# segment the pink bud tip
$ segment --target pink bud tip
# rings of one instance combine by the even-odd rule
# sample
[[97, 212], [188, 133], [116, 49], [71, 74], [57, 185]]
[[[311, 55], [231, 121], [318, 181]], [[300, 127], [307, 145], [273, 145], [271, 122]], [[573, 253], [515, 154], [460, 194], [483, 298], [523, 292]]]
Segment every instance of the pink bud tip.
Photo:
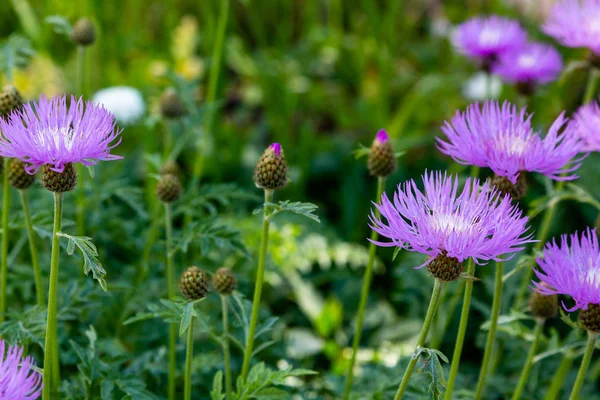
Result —
[[380, 129], [376, 136], [376, 140], [381, 143], [384, 143], [388, 141], [389, 139], [387, 132], [383, 129]]
[[272, 144], [271, 144], [270, 148], [274, 151], [276, 155], [280, 155], [281, 151], [281, 147], [280, 143], [274, 143]]

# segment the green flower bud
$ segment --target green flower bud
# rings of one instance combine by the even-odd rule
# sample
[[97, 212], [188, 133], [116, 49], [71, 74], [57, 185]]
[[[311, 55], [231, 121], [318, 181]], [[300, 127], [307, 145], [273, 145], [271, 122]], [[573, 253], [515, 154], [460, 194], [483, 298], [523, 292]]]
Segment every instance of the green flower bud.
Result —
[[257, 187], [266, 190], [277, 190], [283, 188], [288, 182], [288, 168], [283, 149], [279, 143], [274, 143], [266, 149], [259, 160], [254, 171], [254, 181]]
[[197, 300], [205, 297], [209, 290], [209, 282], [207, 274], [202, 270], [195, 266], [191, 266], [186, 269], [182, 275], [180, 281], [180, 287], [182, 295], [189, 300]]
[[83, 17], [76, 21], [73, 27], [71, 36], [73, 41], [77, 44], [83, 46], [88, 46], [94, 43], [96, 38], [96, 33], [95, 26], [89, 18]]
[[236, 289], [237, 285], [237, 281], [232, 271], [228, 268], [223, 267], [217, 270], [213, 276], [212, 283], [214, 288], [216, 292], [222, 295], [229, 295]]
[[8, 161], [8, 178], [11, 185], [17, 189], [22, 190], [29, 188], [33, 184], [35, 180], [35, 175], [28, 174], [25, 170], [25, 163], [18, 158], [14, 158]]
[[600, 305], [596, 304], [589, 304], [587, 310], [581, 310], [579, 316], [579, 323], [583, 329], [593, 332], [600, 332]]
[[459, 262], [457, 258], [452, 257], [448, 257], [444, 252], [435, 257], [427, 266], [428, 271], [436, 278], [444, 282], [448, 282], [456, 280], [459, 278], [463, 270], [463, 264]]
[[157, 196], [161, 202], [166, 203], [171, 203], [179, 199], [181, 195], [182, 189], [181, 184], [179, 180], [176, 176], [170, 174], [166, 174], [161, 176], [156, 189]]
[[376, 136], [375, 140], [374, 140], [369, 153], [367, 166], [369, 171], [372, 176], [381, 177], [386, 177], [395, 172], [397, 165], [396, 157], [391, 143], [385, 130], [380, 130]]

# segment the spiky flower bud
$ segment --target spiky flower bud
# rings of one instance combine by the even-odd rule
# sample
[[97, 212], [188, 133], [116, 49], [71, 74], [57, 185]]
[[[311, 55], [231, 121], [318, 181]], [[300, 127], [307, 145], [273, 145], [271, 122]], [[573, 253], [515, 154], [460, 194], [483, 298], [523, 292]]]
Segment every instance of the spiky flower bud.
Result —
[[18, 90], [14, 86], [10, 85], [6, 85], [0, 93], [0, 117], [8, 115], [11, 112], [19, 108], [23, 105], [24, 101]]
[[463, 270], [463, 266], [461, 262], [456, 258], [452, 257], [448, 257], [445, 253], [443, 253], [436, 256], [427, 266], [428, 271], [436, 278], [442, 281], [447, 282], [457, 280], [460, 276]]
[[223, 267], [217, 270], [213, 276], [212, 280], [213, 286], [216, 292], [222, 295], [229, 295], [236, 289], [237, 285], [237, 281], [232, 271], [228, 268]]
[[83, 46], [88, 46], [94, 43], [96, 38], [96, 32], [95, 27], [91, 20], [87, 17], [83, 17], [76, 21], [73, 27], [71, 36], [73, 41], [77, 44]]
[[17, 189], [22, 190], [29, 188], [33, 184], [35, 180], [35, 175], [30, 174], [25, 171], [25, 163], [18, 158], [14, 158], [9, 160], [8, 165], [8, 178], [11, 185]]
[[590, 303], [586, 309], [580, 311], [579, 318], [579, 322], [582, 328], [588, 331], [595, 332], [600, 332], [600, 305]]
[[185, 115], [187, 111], [185, 105], [177, 93], [174, 88], [167, 88], [162, 94], [159, 101], [160, 111], [162, 116], [167, 119], [176, 119], [181, 117]]
[[495, 175], [491, 178], [491, 182], [496, 188], [504, 193], [509, 194], [513, 200], [518, 200], [526, 194], [527, 190], [527, 183], [526, 174], [523, 170], [519, 175], [515, 184], [511, 183], [506, 177], [502, 176]]
[[377, 134], [370, 149], [367, 166], [369, 171], [372, 176], [383, 177], [387, 177], [395, 171], [397, 167], [397, 162], [393, 148], [386, 131], [382, 129]]
[[183, 273], [180, 280], [180, 287], [182, 295], [189, 300], [197, 300], [205, 297], [209, 290], [209, 280], [207, 274], [202, 270], [195, 266], [190, 266]]
[[[544, 318], [542, 319], [553, 318], [557, 316], [558, 310], [558, 297], [556, 294], [550, 295], [545, 295], [541, 294], [536, 291], [532, 291], [529, 302], [530, 314], [536, 318]], [[540, 283], [546, 287], [550, 288], [550, 286], [544, 282]]]
[[257, 187], [267, 190], [277, 190], [283, 188], [288, 182], [288, 168], [283, 149], [279, 143], [273, 143], [264, 151], [257, 164], [254, 171], [254, 181]]
[[64, 172], [57, 172], [51, 169], [51, 166], [46, 164], [42, 167], [41, 176], [41, 181], [43, 186], [50, 191], [57, 193], [62, 193], [70, 191], [75, 188], [77, 181], [77, 175], [71, 162], [64, 165]]
[[165, 203], [171, 203], [179, 199], [181, 195], [182, 189], [181, 183], [177, 177], [170, 174], [162, 175], [157, 185], [156, 191], [158, 199]]
[[171, 175], [178, 176], [180, 171], [180, 169], [176, 161], [172, 160], [167, 160], [161, 167], [159, 171], [160, 176], [161, 175]]

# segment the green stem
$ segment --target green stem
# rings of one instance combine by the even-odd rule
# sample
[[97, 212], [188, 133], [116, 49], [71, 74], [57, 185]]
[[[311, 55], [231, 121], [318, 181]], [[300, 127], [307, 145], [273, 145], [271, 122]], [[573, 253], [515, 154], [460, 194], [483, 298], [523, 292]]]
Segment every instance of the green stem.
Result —
[[[535, 255], [535, 253], [543, 248], [547, 239], [556, 210], [556, 203], [552, 203], [545, 211], [538, 233], [537, 240], [533, 248], [532, 254]], [[533, 274], [533, 268], [535, 261], [535, 257], [532, 257], [532, 259], [524, 268], [525, 272], [522, 278], [519, 289], [517, 293], [515, 301], [516, 309], [520, 309], [522, 306], [526, 298]], [[565, 184], [565, 181], [558, 181], [554, 191], [556, 192], [562, 190]]]
[[[172, 218], [171, 207], [169, 203], [165, 203], [165, 225], [166, 247], [166, 267], [165, 269], [167, 284], [168, 299], [172, 299], [175, 295], [175, 280], [173, 268], [172, 245]], [[176, 350], [177, 328], [177, 324], [170, 324], [169, 329], [169, 362], [168, 385], [168, 400], [175, 400], [175, 396], [176, 384], [175, 380], [176, 376]]]
[[536, 323], [536, 327], [534, 335], [534, 339], [529, 351], [525, 364], [521, 373], [519, 381], [516, 389], [512, 396], [512, 400], [516, 400], [520, 399], [526, 383], [533, 363], [533, 359], [537, 351], [537, 348], [541, 339], [545, 320], [543, 319], [538, 319]]
[[[373, 270], [376, 252], [376, 245], [372, 242], [378, 240], [378, 233], [374, 229], [371, 233], [371, 242], [369, 246], [369, 257], [367, 266], [365, 271], [359, 304], [353, 343], [351, 361], [347, 371], [347, 375], [344, 394], [344, 400], [349, 399], [352, 387], [354, 370], [364, 319], [364, 315], [368, 300], [369, 290], [372, 282]], [[380, 202], [385, 185], [385, 177], [379, 177], [377, 188], [376, 201]], [[378, 208], [375, 211], [375, 218], [378, 219], [380, 214]]]
[[[250, 368], [250, 364], [253, 352], [255, 334], [257, 325], [263, 286], [265, 265], [267, 252], [270, 221], [268, 209], [265, 205], [264, 209], [262, 234], [261, 241], [261, 246], [257, 271], [254, 295], [253, 300], [249, 331], [246, 340], [246, 347], [244, 353], [244, 358], [242, 370], [242, 380], [245, 381], [247, 377]], [[265, 204], [270, 203], [273, 199], [273, 191], [269, 190], [264, 190]]]
[[[467, 279], [465, 283], [465, 288], [460, 321], [452, 359], [451, 367], [446, 389], [444, 396], [444, 400], [451, 400], [456, 377], [458, 372], [465, 337], [467, 328], [474, 280], [472, 279]], [[475, 262], [471, 257], [468, 262], [467, 273], [470, 276], [474, 277], [475, 267]]]
[[53, 358], [58, 357], [56, 345], [58, 343], [57, 328], [57, 305], [58, 283], [59, 256], [60, 252], [60, 238], [58, 234], [60, 231], [62, 223], [62, 213], [63, 193], [54, 192], [54, 218], [52, 242], [51, 261], [49, 281], [48, 306], [45, 340], [45, 346], [43, 380], [45, 383], [43, 389], [43, 400], [50, 400], [50, 394], [53, 385], [49, 384], [52, 382]]
[[190, 323], [187, 334], [186, 357], [185, 371], [184, 392], [184, 400], [191, 400], [192, 387], [191, 374], [192, 370], [193, 350], [193, 341], [194, 321], [193, 317]]
[[39, 258], [35, 241], [35, 233], [33, 227], [32, 221], [26, 193], [25, 190], [18, 190], [25, 217], [25, 222], [28, 235], [32, 267], [33, 267], [34, 279], [36, 290], [37, 306], [43, 307], [45, 304], [44, 287], [43, 287], [41, 271], [39, 263]]
[[435, 279], [434, 287], [428, 309], [425, 318], [416, 346], [415, 350], [407, 367], [404, 374], [400, 385], [394, 399], [399, 400], [403, 397], [404, 393], [408, 386], [409, 381], [418, 359], [418, 352], [425, 342], [429, 329], [438, 306], [443, 282], [438, 279]]
[[7, 302], [6, 298], [7, 284], [8, 262], [8, 241], [9, 237], [8, 232], [8, 221], [10, 205], [10, 189], [8, 177], [8, 158], [3, 158], [3, 202], [2, 225], [1, 259], [0, 264], [0, 323], [4, 321], [7, 308]]
[[224, 360], [225, 376], [226, 396], [226, 400], [231, 400], [232, 384], [231, 370], [230, 361], [229, 334], [228, 321], [228, 305], [227, 296], [221, 296], [222, 304], [222, 310], [223, 332], [223, 344]]
[[596, 67], [592, 67], [589, 72], [588, 82], [587, 83], [583, 99], [583, 104], [587, 104], [591, 102], [594, 98], [598, 86], [598, 82], [600, 75], [600, 71]]
[[[218, 19], [216, 36], [212, 54], [211, 69], [207, 92], [206, 103], [213, 107], [216, 100], [218, 85], [222, 67], [222, 56], [226, 34], [229, 10], [230, 0], [222, 0]], [[204, 149], [200, 144], [197, 150], [198, 152], [194, 166], [192, 180], [192, 188], [197, 184], [201, 176], [204, 163]], [[216, 114], [214, 109], [208, 111], [206, 115], [204, 135], [208, 135], [212, 134], [213, 125]]]
[[571, 369], [574, 360], [571, 354], [567, 352], [565, 353], [557, 370], [553, 376], [551, 380], [551, 384], [545, 396], [544, 395], [544, 400], [556, 400], [558, 397], [563, 386], [565, 380], [567, 376]]
[[596, 339], [599, 333], [595, 332], [588, 331], [588, 340], [585, 352], [578, 372], [577, 377], [570, 396], [570, 400], [575, 400], [579, 398], [579, 393], [583, 384], [586, 373], [590, 363], [590, 361], [594, 350]]
[[495, 340], [497, 325], [501, 307], [501, 300], [503, 284], [503, 263], [497, 262], [496, 266], [495, 283], [492, 307], [492, 312], [490, 318], [491, 324], [487, 336], [485, 349], [475, 396], [475, 400], [481, 399], [484, 391]]

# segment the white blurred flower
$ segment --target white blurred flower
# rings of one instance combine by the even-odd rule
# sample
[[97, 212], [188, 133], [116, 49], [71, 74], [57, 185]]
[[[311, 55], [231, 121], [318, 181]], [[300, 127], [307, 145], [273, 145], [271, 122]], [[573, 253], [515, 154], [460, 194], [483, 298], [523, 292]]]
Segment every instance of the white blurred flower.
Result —
[[497, 76], [487, 74], [483, 72], [478, 72], [465, 82], [463, 85], [462, 91], [465, 98], [471, 101], [482, 101], [488, 99], [495, 99], [499, 97], [502, 87], [501, 79]]
[[118, 122], [124, 125], [129, 125], [138, 121], [143, 115], [145, 111], [145, 102], [140, 92], [136, 89], [132, 87], [122, 86], [115, 86], [99, 90], [93, 97], [92, 101], [97, 104], [102, 105], [113, 114]]

